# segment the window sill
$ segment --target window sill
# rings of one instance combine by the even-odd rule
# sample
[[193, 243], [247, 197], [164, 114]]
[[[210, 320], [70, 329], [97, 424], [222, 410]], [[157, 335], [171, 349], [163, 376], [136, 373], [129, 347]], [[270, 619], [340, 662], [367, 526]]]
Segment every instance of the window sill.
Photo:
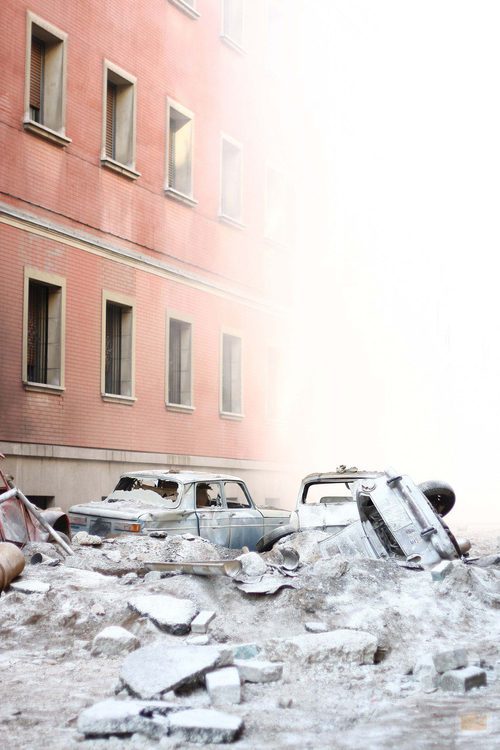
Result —
[[26, 391], [41, 392], [59, 396], [63, 395], [65, 390], [63, 386], [52, 385], [48, 384], [38, 383], [27, 381], [23, 381], [23, 386]]
[[234, 51], [244, 56], [246, 53], [245, 49], [237, 42], [230, 37], [224, 34], [221, 34], [220, 37], [223, 42]]
[[193, 198], [170, 187], [166, 187], [164, 192], [166, 196], [184, 204], [191, 206], [196, 206], [199, 202]]
[[193, 413], [196, 407], [189, 405], [178, 404], [166, 402], [166, 406], [167, 410], [176, 412]]
[[71, 143], [72, 140], [60, 132], [53, 130], [43, 125], [32, 120], [29, 119], [24, 121], [24, 129], [36, 135], [46, 139], [60, 146], [64, 147]]
[[219, 415], [220, 415], [221, 418], [233, 421], [240, 421], [244, 418], [245, 414], [235, 413], [225, 412], [221, 411]]
[[226, 215], [221, 212], [218, 217], [220, 222], [239, 230], [244, 230], [246, 227], [246, 225], [236, 219]]
[[177, 7], [187, 15], [192, 18], [196, 19], [200, 17], [200, 13], [194, 8], [187, 3], [182, 0], [169, 0], [169, 2]]
[[101, 157], [101, 166], [105, 167], [126, 177], [130, 179], [134, 180], [141, 176], [141, 173], [137, 171], [132, 168], [125, 165], [110, 158], [105, 156], [106, 157]]
[[112, 394], [102, 393], [101, 396], [103, 401], [128, 405], [133, 405], [137, 400], [137, 398], [133, 397], [116, 394]]

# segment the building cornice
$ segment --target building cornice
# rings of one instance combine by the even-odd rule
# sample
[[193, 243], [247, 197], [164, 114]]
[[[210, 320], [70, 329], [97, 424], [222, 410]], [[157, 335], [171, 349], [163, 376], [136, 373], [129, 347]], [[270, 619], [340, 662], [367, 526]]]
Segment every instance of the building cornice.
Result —
[[279, 316], [286, 315], [287, 307], [272, 303], [264, 299], [244, 292], [227, 284], [218, 283], [203, 276], [175, 266], [142, 253], [116, 245], [86, 232], [61, 225], [39, 216], [37, 216], [0, 201], [0, 223], [19, 229], [46, 239], [115, 261], [133, 268], [212, 294], [267, 313]]

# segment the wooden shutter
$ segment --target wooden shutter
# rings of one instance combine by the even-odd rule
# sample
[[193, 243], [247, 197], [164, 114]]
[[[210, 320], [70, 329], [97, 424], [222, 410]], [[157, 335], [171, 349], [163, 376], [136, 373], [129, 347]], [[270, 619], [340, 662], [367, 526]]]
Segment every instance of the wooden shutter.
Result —
[[45, 47], [44, 43], [35, 37], [32, 37], [31, 46], [31, 58], [30, 81], [30, 108], [36, 112], [40, 112], [41, 108], [42, 92], [43, 63]]
[[113, 159], [115, 158], [115, 129], [116, 107], [116, 85], [108, 81], [107, 86], [106, 109], [106, 142], [105, 144], [106, 156]]

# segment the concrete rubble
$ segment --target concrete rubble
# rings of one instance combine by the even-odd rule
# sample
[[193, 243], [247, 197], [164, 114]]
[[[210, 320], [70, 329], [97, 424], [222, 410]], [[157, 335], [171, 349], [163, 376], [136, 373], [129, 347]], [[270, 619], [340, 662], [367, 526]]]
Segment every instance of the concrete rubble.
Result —
[[[420, 741], [425, 727], [431, 728], [438, 747], [448, 750], [440, 726], [451, 732], [463, 712], [500, 710], [499, 616], [500, 556], [485, 546], [481, 559], [490, 562], [477, 567], [456, 560], [442, 579], [382, 560], [323, 558], [317, 544], [325, 536], [317, 530], [288, 536], [268, 553], [237, 553], [196, 538], [119, 538], [95, 544], [75, 544], [72, 559], [45, 542], [28, 545], [23, 551], [28, 562], [36, 552], [60, 563], [54, 567], [48, 564], [29, 565], [0, 598], [0, 661], [4, 699], [0, 705], [0, 719], [13, 739], [13, 748], [49, 746], [54, 750], [172, 750], [194, 743], [216, 744], [234, 742], [243, 750], [264, 746], [270, 750], [332, 747], [332, 736], [339, 750], [393, 745], [406, 750], [429, 747]], [[185, 563], [236, 560], [241, 561], [242, 582], [227, 576], [205, 576], [148, 570], [144, 561]], [[488, 723], [493, 748], [500, 738], [500, 725]], [[264, 581], [264, 596], [250, 592]], [[375, 725], [381, 743], [372, 742]]]

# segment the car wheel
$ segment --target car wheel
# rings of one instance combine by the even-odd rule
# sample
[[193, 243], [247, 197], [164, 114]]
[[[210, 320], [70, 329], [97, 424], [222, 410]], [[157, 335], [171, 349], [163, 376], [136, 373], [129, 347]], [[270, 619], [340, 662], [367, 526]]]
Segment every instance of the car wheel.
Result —
[[455, 503], [455, 493], [452, 487], [447, 483], [436, 480], [429, 480], [418, 485], [419, 489], [421, 490], [437, 513], [442, 516], [447, 515], [453, 507]]
[[295, 532], [296, 530], [292, 525], [288, 524], [276, 528], [261, 538], [256, 545], [256, 550], [259, 552], [265, 552], [270, 550], [281, 539]]

